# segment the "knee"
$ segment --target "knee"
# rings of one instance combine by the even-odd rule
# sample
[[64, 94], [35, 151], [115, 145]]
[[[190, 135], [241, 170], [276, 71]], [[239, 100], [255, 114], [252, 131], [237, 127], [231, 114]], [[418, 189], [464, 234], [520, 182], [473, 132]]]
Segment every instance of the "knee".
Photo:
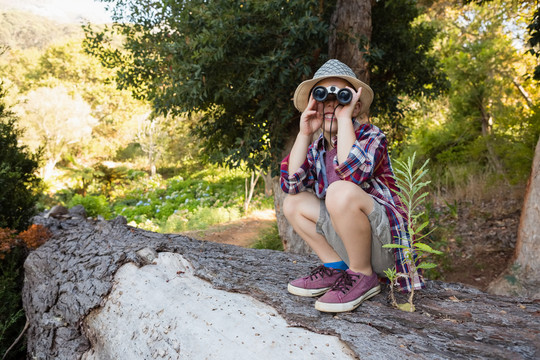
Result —
[[373, 206], [373, 201], [369, 195], [356, 184], [346, 181], [336, 181], [329, 186], [327, 190], [325, 203], [329, 213], [332, 216], [343, 216], [345, 212], [363, 211], [364, 213], [369, 214]]
[[326, 193], [326, 197], [325, 204], [328, 211], [330, 215], [336, 214], [337, 215], [341, 214], [347, 210], [348, 202], [349, 197], [347, 193], [349, 192], [348, 188], [343, 181], [338, 181], [331, 184], [328, 188]]
[[320, 210], [320, 200], [313, 194], [306, 192], [302, 192], [294, 195], [287, 195], [283, 203], [283, 212], [288, 221], [293, 225], [299, 218], [306, 218], [311, 221], [316, 222], [318, 218]]
[[283, 203], [283, 213], [289, 222], [294, 218], [295, 214], [298, 214], [298, 201], [294, 201], [297, 196], [298, 195], [287, 195], [284, 200]]

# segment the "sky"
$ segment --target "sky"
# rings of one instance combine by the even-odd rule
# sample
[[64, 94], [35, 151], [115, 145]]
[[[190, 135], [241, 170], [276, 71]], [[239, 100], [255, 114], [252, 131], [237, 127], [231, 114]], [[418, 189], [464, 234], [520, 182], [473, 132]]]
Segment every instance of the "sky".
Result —
[[0, 0], [0, 10], [15, 9], [31, 12], [35, 14], [43, 16], [62, 23], [79, 23], [89, 21], [93, 23], [105, 23], [112, 22], [110, 16], [105, 9], [105, 4], [94, 0]]

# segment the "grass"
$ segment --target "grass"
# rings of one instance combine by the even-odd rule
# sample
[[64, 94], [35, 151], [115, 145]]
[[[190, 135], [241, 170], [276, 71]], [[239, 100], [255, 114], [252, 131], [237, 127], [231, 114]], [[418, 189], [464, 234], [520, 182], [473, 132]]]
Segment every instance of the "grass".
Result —
[[254, 244], [250, 247], [257, 249], [266, 249], [283, 251], [284, 250], [282, 241], [279, 235], [278, 230], [277, 224], [275, 224], [270, 228], [263, 230], [261, 234]]

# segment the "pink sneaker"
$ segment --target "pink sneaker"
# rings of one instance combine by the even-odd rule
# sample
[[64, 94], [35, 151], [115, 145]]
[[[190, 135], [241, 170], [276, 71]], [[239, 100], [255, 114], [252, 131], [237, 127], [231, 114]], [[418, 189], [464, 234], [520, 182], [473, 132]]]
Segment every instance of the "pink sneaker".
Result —
[[327, 312], [340, 312], [351, 311], [358, 307], [362, 302], [380, 293], [381, 289], [379, 284], [377, 275], [374, 272], [370, 277], [360, 273], [356, 273], [348, 269], [343, 275], [326, 294], [316, 301], [315, 308], [320, 311]]
[[322, 265], [312, 270], [308, 276], [291, 281], [288, 285], [288, 291], [292, 294], [300, 296], [311, 297], [319, 296], [329, 290], [345, 272], [341, 270], [326, 267]]

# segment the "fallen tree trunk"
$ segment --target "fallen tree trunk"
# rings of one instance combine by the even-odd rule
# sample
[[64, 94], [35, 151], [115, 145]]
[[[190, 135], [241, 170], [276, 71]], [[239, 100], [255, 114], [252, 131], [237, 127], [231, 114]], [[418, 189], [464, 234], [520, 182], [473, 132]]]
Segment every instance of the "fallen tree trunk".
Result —
[[[432, 282], [416, 296], [416, 313], [407, 313], [391, 308], [387, 299], [388, 289], [352, 312], [335, 315], [317, 312], [314, 308], [314, 299], [297, 297], [287, 293], [286, 286], [289, 280], [305, 273], [317, 263], [315, 257], [267, 250], [257, 250], [195, 240], [178, 235], [158, 234], [129, 227], [121, 217], [109, 222], [68, 218], [60, 219], [37, 217], [34, 221], [48, 227], [54, 236], [29, 256], [25, 264], [26, 277], [23, 292], [24, 307], [30, 323], [28, 334], [28, 357], [34, 359], [100, 359], [115, 358], [114, 351], [122, 346], [143, 358], [204, 358], [206, 349], [201, 344], [212, 346], [216, 359], [251, 358], [254, 353], [283, 350], [281, 358], [330, 358], [323, 349], [333, 346], [344, 355], [335, 354], [335, 359], [350, 356], [366, 359], [415, 358], [437, 359], [481, 358], [534, 359], [540, 357], [540, 302], [529, 299], [490, 295], [464, 285]], [[301, 344], [300, 338], [310, 338], [316, 334], [334, 335], [338, 345], [330, 337]], [[267, 319], [268, 328], [260, 329], [256, 317]], [[286, 325], [269, 322], [272, 317], [283, 317]], [[234, 329], [226, 327], [219, 319], [235, 321]], [[172, 301], [161, 304], [160, 292]], [[306, 331], [303, 335], [286, 331], [294, 329]], [[271, 336], [281, 330], [281, 338]], [[243, 296], [242, 303], [232, 295]], [[199, 302], [202, 297], [210, 302]]]

